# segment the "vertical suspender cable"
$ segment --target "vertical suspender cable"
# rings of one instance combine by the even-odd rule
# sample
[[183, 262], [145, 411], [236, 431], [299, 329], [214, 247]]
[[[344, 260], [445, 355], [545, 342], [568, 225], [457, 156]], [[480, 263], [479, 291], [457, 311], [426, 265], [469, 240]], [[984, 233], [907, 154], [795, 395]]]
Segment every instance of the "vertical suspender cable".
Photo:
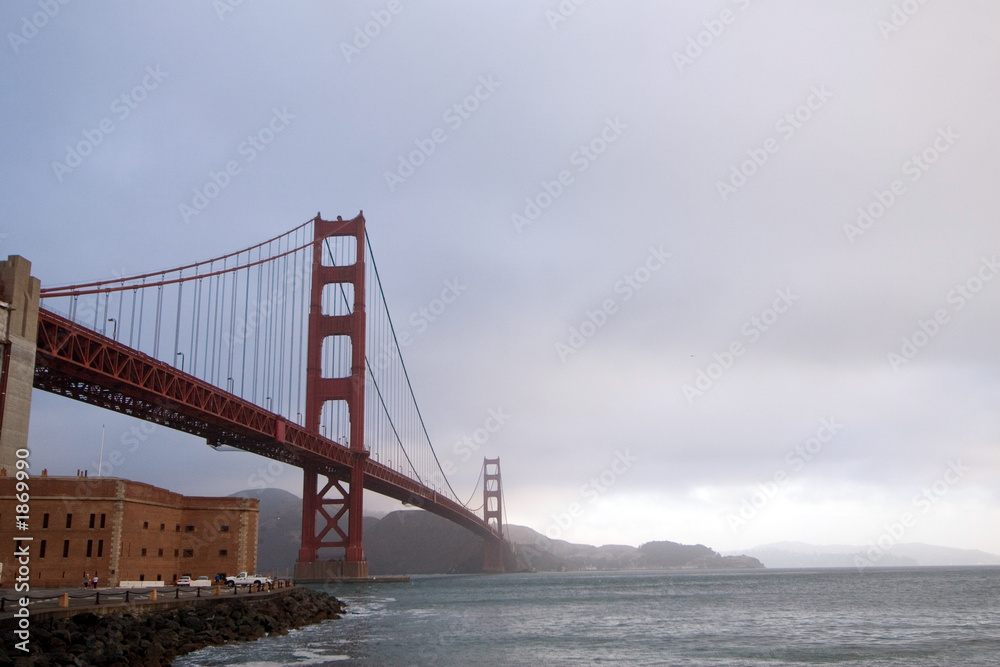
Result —
[[[241, 397], [246, 397], [244, 392], [246, 375], [246, 360], [248, 343], [247, 338], [249, 324], [248, 319], [250, 281], [250, 267], [246, 267], [246, 283], [245, 304], [243, 322], [241, 327], [242, 355], [240, 390]], [[251, 260], [248, 253], [248, 265]]]
[[162, 306], [162, 298], [163, 286], [159, 285], [157, 288], [157, 299], [156, 314], [154, 328], [154, 345], [153, 354], [154, 358], [158, 358], [158, 353], [160, 337]]
[[[228, 349], [227, 380], [226, 391], [235, 391], [235, 380], [233, 376], [233, 364], [235, 340], [235, 329], [239, 271], [233, 271], [233, 287], [231, 301], [230, 329], [228, 337]], [[232, 385], [230, 387], [229, 378], [233, 378]]]
[[[397, 350], [399, 350], [398, 338], [397, 338], [392, 324], [391, 317], [388, 317], [388, 310], [378, 274], [376, 264], [366, 232], [366, 246], [368, 247], [371, 259], [371, 264], [383, 305], [386, 305], [387, 318], [390, 330]], [[451, 486], [445, 474], [428, 435], [426, 427], [419, 409], [414, 398], [414, 405], [415, 411], [423, 432], [429, 445], [431, 453], [437, 466], [453, 494], [457, 495]], [[411, 396], [413, 396], [413, 389], [400, 351], [400, 365]]]
[[181, 316], [180, 318], [181, 311], [183, 288], [184, 282], [178, 282], [178, 296], [177, 311], [175, 329], [174, 356], [171, 363], [176, 366], [179, 349], [179, 336]]
[[[221, 372], [222, 366], [222, 351], [223, 329], [225, 309], [226, 283], [229, 277], [228, 271], [219, 276], [216, 288], [216, 303], [213, 342], [213, 359], [212, 382], [217, 386], [224, 383]], [[224, 270], [227, 265], [227, 259], [224, 259]]]
[[[107, 323], [108, 315], [108, 310], [110, 299], [110, 292], [105, 292], [105, 300], [104, 311], [102, 320], [102, 324], [101, 333], [106, 336]], [[98, 297], [98, 304], [99, 302], [99, 295]]]
[[[123, 308], [123, 304], [125, 293], [124, 291], [119, 291], [118, 294], [119, 305], [118, 310], [115, 327], [114, 335], [117, 337], [118, 331], [116, 331], [123, 327], [122, 318]], [[123, 287], [125, 282], [122, 282]]]
[[[301, 392], [301, 377], [302, 351], [304, 347], [302, 339], [303, 335], [303, 320], [301, 316], [302, 302], [297, 308], [293, 306], [293, 317], [298, 320], [299, 328], [298, 336], [296, 336], [293, 322], [292, 341], [297, 347], [299, 354], [299, 362], [291, 364], [290, 383], [294, 383], [295, 389], [295, 409], [302, 411]], [[300, 252], [296, 253], [293, 268], [295, 275], [295, 289], [293, 299], [298, 300], [300, 293], [304, 302], [303, 282], [298, 263]], [[299, 232], [296, 232], [296, 248], [300, 245]], [[301, 269], [304, 273], [305, 265], [305, 256], [303, 256], [303, 265]], [[301, 420], [296, 419], [297, 423]]]
[[136, 305], [137, 293], [138, 289], [133, 288], [132, 292], [131, 307], [131, 313], [129, 331], [129, 347], [133, 347], [133, 337], [135, 326]]
[[191, 325], [192, 329], [192, 345], [190, 367], [192, 375], [197, 375], [197, 369], [198, 355], [200, 347], [199, 343], [200, 335], [201, 304], [204, 278], [200, 278], [194, 281], [193, 286], [195, 293], [193, 300], [194, 304], [194, 308]]
[[278, 409], [275, 411], [283, 415], [284, 402], [283, 398], [284, 390], [284, 376], [283, 369], [285, 361], [285, 349], [287, 321], [286, 317], [287, 307], [287, 297], [286, 293], [287, 279], [287, 255], [281, 258], [281, 278], [279, 282], [279, 296], [281, 300], [281, 316], [279, 320], [280, 328], [280, 340], [278, 343], [278, 353], [279, 353], [276, 372], [277, 382], [277, 401]]
[[[265, 332], [264, 355], [264, 399], [269, 411], [274, 400], [272, 383], [273, 377], [271, 373], [274, 350], [273, 336], [275, 283], [274, 276], [274, 262], [268, 260], [267, 319]], [[274, 255], [269, 244], [268, 251], [269, 255]]]
[[206, 324], [205, 328], [204, 373], [204, 379], [213, 383], [214, 349], [215, 332], [214, 327], [219, 305], [217, 300], [218, 292], [217, 287], [220, 276], [214, 276], [209, 279], [207, 288], [208, 292], [208, 305], [205, 312]]
[[[257, 382], [258, 372], [260, 321], [261, 297], [263, 268], [263, 264], [258, 264], [257, 289], [257, 297], [255, 313], [254, 336], [255, 336], [253, 370], [253, 385], [251, 401], [256, 404], [260, 405], [257, 400]], [[260, 249], [258, 253], [260, 260]]]
[[[136, 344], [141, 350], [141, 337], [144, 313], [144, 302], [146, 290], [144, 289], [140, 289], [140, 295], [139, 322]], [[143, 284], [145, 283], [145, 279], [143, 279]]]

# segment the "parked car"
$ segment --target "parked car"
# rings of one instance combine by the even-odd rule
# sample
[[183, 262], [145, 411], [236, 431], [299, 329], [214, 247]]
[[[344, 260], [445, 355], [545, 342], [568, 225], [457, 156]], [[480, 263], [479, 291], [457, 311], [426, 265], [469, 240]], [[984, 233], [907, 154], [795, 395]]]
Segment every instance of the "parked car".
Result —
[[241, 572], [235, 577], [226, 577], [227, 586], [231, 587], [245, 585], [267, 585], [272, 583], [271, 579], [265, 576], [259, 575], [252, 575], [245, 572]]
[[185, 575], [178, 578], [176, 582], [176, 586], [187, 586], [191, 585], [191, 578], [189, 575]]
[[199, 576], [197, 579], [190, 582], [190, 586], [201, 587], [207, 587], [211, 586], [213, 582], [206, 576]]

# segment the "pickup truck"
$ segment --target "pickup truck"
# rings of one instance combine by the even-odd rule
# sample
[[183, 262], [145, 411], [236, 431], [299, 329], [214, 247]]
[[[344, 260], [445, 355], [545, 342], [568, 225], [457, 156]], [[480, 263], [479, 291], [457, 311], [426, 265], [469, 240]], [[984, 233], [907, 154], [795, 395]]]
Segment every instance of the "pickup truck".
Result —
[[265, 576], [259, 575], [252, 575], [245, 572], [241, 572], [236, 577], [226, 577], [227, 586], [232, 587], [244, 585], [268, 585], [272, 583], [271, 579]]

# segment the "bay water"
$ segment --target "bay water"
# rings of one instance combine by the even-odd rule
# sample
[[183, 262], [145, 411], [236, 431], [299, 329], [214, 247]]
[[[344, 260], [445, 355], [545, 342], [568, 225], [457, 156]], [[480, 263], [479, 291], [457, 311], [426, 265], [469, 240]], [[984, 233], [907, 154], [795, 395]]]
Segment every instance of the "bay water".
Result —
[[349, 612], [345, 617], [249, 643], [212, 647], [179, 658], [174, 665], [185, 667], [319, 665], [586, 665], [591, 664], [716, 666], [879, 665], [909, 666], [1000, 665], [1000, 567], [957, 567], [723, 571], [634, 571], [414, 577], [410, 583], [315, 586], [347, 602]]

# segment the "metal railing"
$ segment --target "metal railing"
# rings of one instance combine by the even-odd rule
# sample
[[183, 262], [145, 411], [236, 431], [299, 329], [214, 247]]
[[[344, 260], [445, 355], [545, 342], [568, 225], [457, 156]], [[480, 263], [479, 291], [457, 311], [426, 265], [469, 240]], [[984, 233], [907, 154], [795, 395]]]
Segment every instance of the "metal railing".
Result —
[[[20, 601], [26, 597], [29, 601], [29, 606], [33, 608], [47, 607], [52, 603], [53, 608], [69, 607], [72, 600], [85, 600], [93, 598], [95, 606], [118, 603], [125, 604], [140, 602], [176, 600], [188, 598], [217, 597], [232, 591], [232, 595], [247, 594], [290, 587], [294, 584], [289, 580], [279, 580], [266, 584], [245, 584], [228, 586], [191, 586], [153, 587], [146, 589], [111, 589], [104, 591], [97, 590], [84, 593], [71, 593], [67, 592], [55, 595], [28, 595], [9, 598], [0, 596], [0, 613], [12, 613], [8, 606], [17, 609], [21, 608]], [[84, 606], [80, 604], [73, 606]]]

